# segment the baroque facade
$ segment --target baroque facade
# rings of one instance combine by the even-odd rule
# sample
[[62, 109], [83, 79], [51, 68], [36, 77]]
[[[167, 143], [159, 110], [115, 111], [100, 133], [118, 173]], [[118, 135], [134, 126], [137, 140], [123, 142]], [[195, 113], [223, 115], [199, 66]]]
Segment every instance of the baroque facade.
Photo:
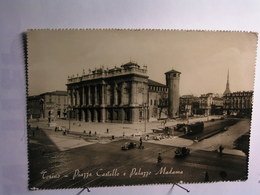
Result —
[[69, 77], [67, 85], [69, 106], [69, 117], [88, 122], [111, 122], [132, 123], [144, 120], [148, 120], [154, 118], [158, 119], [161, 114], [165, 113], [165, 106], [163, 103], [168, 96], [168, 86], [162, 84], [148, 79], [146, 65], [142, 69], [138, 64], [131, 62], [110, 69], [98, 68], [86, 75], [84, 71], [82, 76], [73, 77]]

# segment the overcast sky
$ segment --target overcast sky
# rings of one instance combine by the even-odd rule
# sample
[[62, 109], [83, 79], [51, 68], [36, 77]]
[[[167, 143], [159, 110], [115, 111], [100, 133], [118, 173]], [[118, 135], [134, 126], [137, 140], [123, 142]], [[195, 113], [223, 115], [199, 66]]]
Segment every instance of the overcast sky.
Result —
[[255, 33], [229, 32], [167, 31], [157, 31], [98, 30], [36, 30], [28, 32], [28, 51], [29, 91], [29, 95], [35, 95], [49, 91], [62, 90], [66, 90], [67, 77], [73, 75], [77, 74], [81, 75], [83, 70], [94, 69], [102, 66], [110, 68], [121, 65], [130, 61], [130, 59], [142, 66], [147, 64], [149, 78], [158, 82], [165, 84], [165, 72], [174, 69], [181, 72], [180, 87], [180, 95], [192, 94], [197, 95], [210, 92], [217, 93], [223, 93], [225, 89], [228, 69], [230, 74], [230, 87], [231, 91], [253, 90], [254, 71], [257, 37]]

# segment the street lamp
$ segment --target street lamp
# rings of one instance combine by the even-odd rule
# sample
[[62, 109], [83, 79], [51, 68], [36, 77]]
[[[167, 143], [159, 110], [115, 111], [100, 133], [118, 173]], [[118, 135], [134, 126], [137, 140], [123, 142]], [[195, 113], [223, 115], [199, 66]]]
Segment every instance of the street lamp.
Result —
[[42, 97], [40, 100], [40, 109], [41, 109], [40, 114], [41, 116], [39, 117], [44, 118], [45, 118], [44, 111], [44, 100]]
[[72, 108], [69, 106], [68, 105], [67, 109], [69, 121], [69, 131], [71, 127], [70, 123], [71, 115], [71, 111], [74, 109]]
[[146, 113], [147, 109], [147, 103], [144, 103], [144, 130], [146, 133], [146, 125], [147, 115], [147, 111]]

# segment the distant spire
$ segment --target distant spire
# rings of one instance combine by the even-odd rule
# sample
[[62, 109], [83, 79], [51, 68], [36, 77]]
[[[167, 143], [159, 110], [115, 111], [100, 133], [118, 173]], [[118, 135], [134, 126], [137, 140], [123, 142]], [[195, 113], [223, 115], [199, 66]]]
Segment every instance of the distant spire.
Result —
[[229, 83], [229, 68], [228, 70], [227, 79], [226, 88], [223, 95], [225, 95], [229, 93], [231, 93]]

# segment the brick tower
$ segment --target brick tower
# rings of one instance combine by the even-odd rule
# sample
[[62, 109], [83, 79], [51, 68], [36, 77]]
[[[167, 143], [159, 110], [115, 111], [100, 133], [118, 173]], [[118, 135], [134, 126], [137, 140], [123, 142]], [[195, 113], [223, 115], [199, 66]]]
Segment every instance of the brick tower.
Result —
[[166, 85], [168, 88], [168, 117], [171, 118], [175, 118], [179, 116], [179, 92], [180, 74], [182, 73], [175, 70], [172, 69], [172, 70], [165, 73], [166, 77]]

